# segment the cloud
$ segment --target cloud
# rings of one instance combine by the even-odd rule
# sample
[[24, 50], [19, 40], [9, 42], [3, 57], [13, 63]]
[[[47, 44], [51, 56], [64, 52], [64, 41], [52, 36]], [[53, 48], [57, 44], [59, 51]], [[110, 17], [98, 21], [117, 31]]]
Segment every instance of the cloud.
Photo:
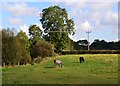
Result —
[[[76, 33], [75, 34], [73, 37], [70, 37], [71, 39], [76, 40], [76, 39], [79, 40], [81, 38], [85, 38], [86, 35], [84, 33], [81, 32], [85, 31], [90, 30], [94, 33], [95, 32], [99, 32], [97, 33], [103, 34], [107, 32], [99, 33], [105, 30], [109, 32], [107, 34], [112, 38], [110, 39], [115, 38], [110, 36], [113, 35], [116, 31], [118, 29], [117, 25], [118, 27], [118, 12], [117, 14], [118, 9], [117, 6], [118, 8], [118, 3], [116, 2], [66, 2], [63, 4], [65, 4], [67, 9], [69, 13], [69, 17], [74, 19]], [[96, 37], [100, 38], [104, 37], [103, 35], [99, 35]], [[80, 34], [82, 33], [82, 37]], [[116, 33], [115, 35], [117, 35]], [[113, 32], [110, 32], [111, 31]]]
[[[98, 1], [94, 2], [86, 2], [88, 1], [84, 2], [86, 1], [83, 1], [79, 2], [64, 2], [64, 3], [66, 6], [67, 8], [68, 6], [71, 12], [69, 13], [71, 17], [82, 16], [82, 17], [86, 17], [87, 15], [87, 19], [89, 17], [90, 19], [91, 16], [94, 17], [93, 15], [95, 15], [97, 17], [102, 13], [104, 12], [102, 11], [106, 11], [110, 9], [115, 5], [117, 4], [113, 2], [96, 2]], [[73, 8], [75, 9], [72, 9]]]
[[89, 2], [89, 7], [94, 11], [105, 11], [111, 9], [114, 5], [118, 5], [116, 3], [118, 2], [91, 2], [90, 4]]
[[[25, 24], [19, 27], [21, 28], [17, 31], [19, 32], [21, 30], [27, 34], [28, 37], [29, 35], [29, 26], [28, 26]], [[38, 26], [39, 26], [39, 27], [43, 32], [43, 29], [41, 23], [33, 23]]]
[[85, 38], [80, 38], [80, 40], [88, 40]]
[[29, 30], [28, 32], [29, 27], [25, 24], [24, 25], [19, 27], [21, 28], [17, 31], [20, 32], [20, 30], [21, 30], [27, 34], [28, 37], [29, 35]]
[[8, 18], [8, 20], [10, 24], [19, 25], [23, 24], [22, 20], [18, 18]]
[[[116, 2], [66, 2], [64, 3], [70, 12], [69, 13], [70, 18], [74, 18], [75, 26], [76, 28], [75, 29], [77, 30], [81, 28], [81, 30], [89, 30], [90, 28], [97, 29], [102, 29], [106, 28], [109, 29], [111, 27], [115, 28], [115, 26], [117, 26], [118, 17], [117, 12], [117, 7], [115, 7], [119, 4]], [[92, 23], [92, 27], [91, 25]]]
[[105, 15], [103, 19], [101, 19], [101, 24], [108, 25], [118, 25], [118, 14], [116, 13], [114, 13], [110, 11], [111, 12], [109, 12]]
[[109, 41], [110, 42], [116, 42], [120, 41], [120, 39], [119, 38], [115, 38]]
[[69, 34], [69, 38], [76, 42], [77, 41], [78, 41], [77, 37], [70, 35]]
[[82, 1], [84, 2], [80, 1], [82, 2], [73, 2], [67, 1], [65, 2], [64, 2], [66, 6], [74, 6], [76, 8], [81, 8], [86, 6], [86, 2]]
[[120, 35], [120, 30], [118, 28], [114, 28], [113, 30], [112, 28], [113, 35], [116, 35], [119, 39], [120, 37], [119, 33]]
[[80, 15], [82, 10], [81, 9], [85, 7], [86, 7], [86, 2], [65, 2], [65, 6], [66, 4], [67, 8], [68, 6], [71, 12], [70, 11], [69, 16], [70, 18], [74, 18]]
[[18, 16], [24, 16], [22, 15], [29, 16], [38, 16], [38, 9], [34, 7], [28, 7], [26, 3], [4, 3], [3, 5], [3, 9], [4, 9], [9, 12], [13, 15]]
[[81, 24], [81, 29], [86, 30], [84, 31], [91, 30], [93, 28], [91, 24], [86, 20], [85, 21], [85, 22]]

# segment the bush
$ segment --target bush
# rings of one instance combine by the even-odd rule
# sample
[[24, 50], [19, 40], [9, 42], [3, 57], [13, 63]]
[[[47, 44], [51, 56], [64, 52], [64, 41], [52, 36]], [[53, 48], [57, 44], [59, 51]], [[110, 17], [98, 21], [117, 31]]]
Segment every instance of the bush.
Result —
[[7, 65], [14, 66], [12, 65], [17, 65], [19, 63], [22, 65], [28, 63], [30, 63], [31, 60], [30, 53], [26, 48], [26, 43], [21, 39], [20, 38], [20, 37], [15, 36], [13, 31], [9, 29], [5, 30], [4, 28], [2, 31], [2, 64], [3, 66]]
[[14, 34], [12, 30], [8, 29], [7, 30], [3, 29], [2, 32], [2, 64], [9, 65], [15, 65], [17, 62], [16, 54], [17, 50], [17, 47], [15, 45], [15, 39]]
[[16, 37], [16, 45], [17, 49], [16, 56], [18, 59], [18, 63], [19, 61], [20, 65], [26, 64], [31, 62], [30, 52], [26, 49], [26, 43], [23, 41], [18, 37]]
[[35, 45], [33, 49], [31, 55], [32, 53], [32, 58], [42, 57], [41, 58], [49, 57], [53, 56], [54, 52], [54, 50], [53, 45], [48, 43], [49, 42], [42, 41], [38, 41]]

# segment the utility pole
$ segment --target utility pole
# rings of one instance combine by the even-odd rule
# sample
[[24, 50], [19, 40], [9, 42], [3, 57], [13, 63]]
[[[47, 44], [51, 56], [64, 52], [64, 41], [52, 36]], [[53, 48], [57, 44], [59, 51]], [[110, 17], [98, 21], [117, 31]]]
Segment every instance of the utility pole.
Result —
[[90, 44], [89, 39], [89, 34], [92, 32], [90, 31], [86, 31], [86, 32], [88, 35], [88, 50], [90, 50], [89, 47]]

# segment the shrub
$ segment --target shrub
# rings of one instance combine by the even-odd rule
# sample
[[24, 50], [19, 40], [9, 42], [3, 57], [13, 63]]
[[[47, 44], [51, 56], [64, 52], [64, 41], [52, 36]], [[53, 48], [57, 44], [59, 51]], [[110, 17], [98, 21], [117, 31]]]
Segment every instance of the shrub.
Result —
[[53, 55], [54, 51], [53, 45], [48, 43], [49, 42], [42, 41], [38, 41], [35, 45], [33, 49], [31, 55], [32, 53], [32, 58], [33, 58], [42, 57], [40, 58], [51, 57]]
[[30, 52], [26, 49], [26, 43], [24, 42], [20, 39], [18, 38], [20, 37], [16, 37], [16, 45], [17, 49], [16, 56], [18, 59], [18, 63], [19, 61], [20, 65], [26, 64], [31, 62]]
[[31, 60], [30, 53], [26, 48], [26, 43], [21, 39], [20, 38], [20, 37], [15, 36], [13, 31], [9, 29], [5, 30], [4, 28], [2, 31], [2, 65], [11, 65], [9, 66], [14, 65], [15, 65], [19, 63], [22, 65], [28, 63], [30, 63]]

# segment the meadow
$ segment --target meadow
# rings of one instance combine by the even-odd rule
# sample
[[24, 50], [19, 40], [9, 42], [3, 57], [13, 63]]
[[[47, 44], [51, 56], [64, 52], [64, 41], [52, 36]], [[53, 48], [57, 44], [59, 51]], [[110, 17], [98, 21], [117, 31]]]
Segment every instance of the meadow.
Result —
[[[76, 54], [72, 55], [60, 55], [56, 57], [54, 57], [39, 64], [34, 65], [20, 66], [9, 68], [2, 68], [2, 83], [5, 84], [117, 84], [118, 82], [118, 54]], [[64, 63], [64, 67], [62, 68], [58, 68], [54, 67], [53, 60], [55, 59], [60, 59]], [[79, 63], [79, 57], [82, 56], [85, 58], [85, 62], [83, 63]]]

